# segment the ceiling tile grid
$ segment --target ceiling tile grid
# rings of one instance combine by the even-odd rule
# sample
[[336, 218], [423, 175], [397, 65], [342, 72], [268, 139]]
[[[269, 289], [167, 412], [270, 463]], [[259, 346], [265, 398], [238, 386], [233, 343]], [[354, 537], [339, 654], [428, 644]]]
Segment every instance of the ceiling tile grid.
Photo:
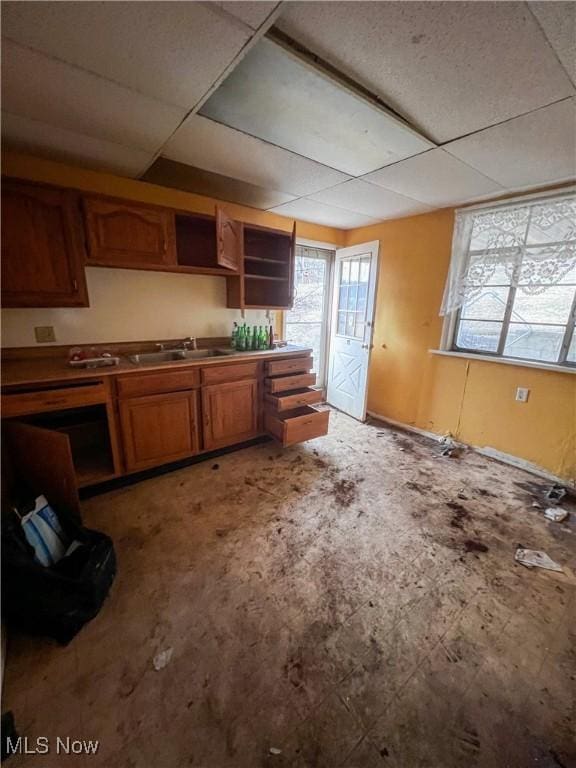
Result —
[[299, 199], [268, 209], [280, 215], [305, 221], [342, 229], [347, 229], [365, 226], [378, 223], [378, 219], [347, 210], [306, 198]]
[[396, 117], [359, 94], [343, 87], [333, 79], [272, 40], [262, 39], [242, 60], [222, 84], [201, 107], [200, 114], [281, 147], [322, 163], [352, 176], [357, 176], [435, 146]]
[[45, 123], [17, 115], [13, 115], [4, 111], [2, 115], [2, 140], [18, 151], [34, 153], [39, 152], [49, 159], [77, 165], [95, 170], [105, 171], [133, 178], [140, 176], [153, 161], [154, 155], [144, 151], [93, 138], [50, 126]]
[[5, 40], [2, 46], [2, 108], [8, 112], [76, 133], [146, 151], [157, 151], [186, 115], [183, 109], [167, 105], [91, 73], [74, 67], [33, 50]]
[[248, 1], [240, 0], [228, 1], [213, 3], [220, 6], [224, 10], [236, 17], [255, 30], [266, 21], [269, 16], [280, 4], [279, 2], [269, 2], [266, 0]]
[[287, 34], [382, 98], [436, 143], [442, 143], [572, 95], [574, 88], [526, 4], [522, 2], [362, 2], [361, 13], [357, 2], [287, 2], [277, 25]]
[[468, 201], [490, 193], [498, 194], [505, 190], [502, 186], [442, 149], [438, 148], [376, 171], [364, 176], [364, 180], [431, 206], [445, 206]]
[[576, 178], [576, 99], [572, 98], [538, 110], [455, 141], [444, 146], [445, 151], [484, 173], [507, 189], [514, 189], [570, 180]]
[[3, 2], [2, 7], [2, 32], [3, 36], [85, 69], [166, 103], [188, 110], [203, 96], [250, 39], [254, 31], [211, 9], [209, 3], [193, 2], [120, 2]]
[[[567, 2], [337, 2], [118, 2], [3, 2], [2, 137], [7, 146], [91, 168], [137, 177], [297, 218], [346, 229], [502, 194], [576, 178], [576, 56], [576, 4]], [[279, 43], [260, 37], [278, 13], [279, 28], [376, 95], [411, 122], [413, 128]]]
[[576, 3], [570, 2], [549, 0], [529, 2], [529, 8], [535, 16], [548, 40], [555, 51], [560, 61], [571, 78], [572, 82], [576, 85]]
[[379, 220], [389, 218], [401, 217], [431, 210], [430, 206], [375, 185], [361, 179], [354, 179], [310, 196], [312, 200], [335, 206]]
[[233, 177], [260, 186], [282, 191], [295, 196], [307, 195], [349, 179], [350, 176], [250, 135], [195, 114], [188, 117], [163, 148], [162, 155], [170, 159], [227, 176]]

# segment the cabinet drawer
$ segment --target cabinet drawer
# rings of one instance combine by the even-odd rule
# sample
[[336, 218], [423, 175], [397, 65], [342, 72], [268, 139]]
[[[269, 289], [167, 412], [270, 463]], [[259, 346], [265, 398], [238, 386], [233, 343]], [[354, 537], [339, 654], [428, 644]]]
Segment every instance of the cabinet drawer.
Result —
[[309, 406], [307, 406], [280, 414], [275, 414], [269, 411], [265, 412], [265, 430], [278, 440], [285, 447], [324, 435], [328, 433], [329, 411], [319, 411]]
[[323, 399], [321, 390], [305, 389], [300, 389], [287, 392], [280, 395], [274, 394], [266, 394], [266, 400], [271, 406], [272, 410], [279, 412], [291, 410], [302, 406], [309, 405], [320, 402]]
[[284, 392], [292, 391], [298, 389], [315, 385], [316, 381], [316, 374], [309, 373], [299, 374], [266, 379], [266, 390], [271, 393]]
[[301, 357], [290, 359], [271, 361], [266, 364], [266, 372], [268, 376], [276, 376], [286, 374], [306, 373], [312, 369], [313, 365], [313, 357]]
[[136, 397], [141, 395], [165, 393], [196, 388], [200, 386], [200, 374], [198, 368], [193, 369], [177, 370], [162, 372], [135, 374], [117, 378], [117, 391], [120, 398]]
[[97, 382], [87, 385], [61, 388], [22, 393], [3, 393], [1, 398], [2, 408], [2, 417], [7, 418], [49, 411], [55, 411], [107, 402], [107, 392], [104, 383]]
[[256, 362], [248, 362], [239, 364], [216, 366], [207, 367], [202, 369], [202, 384], [217, 384], [226, 382], [253, 379], [258, 377], [260, 370], [260, 363]]

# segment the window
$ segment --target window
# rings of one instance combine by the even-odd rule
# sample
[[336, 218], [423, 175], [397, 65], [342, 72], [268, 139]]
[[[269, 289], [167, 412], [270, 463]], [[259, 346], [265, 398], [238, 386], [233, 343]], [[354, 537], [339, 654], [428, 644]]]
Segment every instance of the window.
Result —
[[295, 271], [294, 286], [295, 294], [293, 308], [285, 313], [285, 337], [289, 343], [312, 348], [313, 352], [314, 366], [313, 372], [317, 373], [317, 384], [323, 387], [325, 383], [328, 305], [330, 271], [331, 261], [334, 255], [333, 251], [297, 245], [295, 257]]
[[337, 335], [357, 339], [364, 339], [365, 330], [371, 256], [365, 257], [353, 257], [341, 260], [338, 289], [337, 327], [336, 331]]
[[451, 265], [441, 313], [450, 316], [453, 330], [450, 349], [523, 360], [564, 365], [576, 365], [575, 319], [576, 315], [576, 195], [571, 192], [552, 198], [517, 202], [496, 207], [457, 212]]

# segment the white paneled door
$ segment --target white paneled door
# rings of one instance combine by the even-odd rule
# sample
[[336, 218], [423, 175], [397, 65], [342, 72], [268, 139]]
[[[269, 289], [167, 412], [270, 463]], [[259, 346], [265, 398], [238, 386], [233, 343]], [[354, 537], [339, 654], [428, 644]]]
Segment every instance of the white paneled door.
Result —
[[327, 402], [363, 422], [366, 414], [368, 368], [373, 331], [374, 311], [378, 258], [378, 240], [338, 250], [336, 254], [332, 323], [327, 394]]

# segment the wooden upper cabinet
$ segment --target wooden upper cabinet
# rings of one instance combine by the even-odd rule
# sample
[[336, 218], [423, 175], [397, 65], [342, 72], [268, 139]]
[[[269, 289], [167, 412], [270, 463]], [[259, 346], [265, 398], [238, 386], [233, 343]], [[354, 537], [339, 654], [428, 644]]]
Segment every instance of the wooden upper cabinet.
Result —
[[243, 227], [242, 223], [234, 220], [227, 215], [220, 207], [216, 207], [216, 245], [217, 249], [216, 258], [219, 266], [225, 268], [238, 272], [241, 266], [243, 255]]
[[84, 257], [82, 227], [78, 197], [70, 191], [4, 179], [2, 188], [2, 302], [4, 307], [64, 307], [89, 306], [84, 273]]
[[176, 265], [176, 246], [174, 213], [170, 210], [108, 199], [87, 197], [83, 200], [88, 248], [88, 264], [117, 267], [149, 269]]

